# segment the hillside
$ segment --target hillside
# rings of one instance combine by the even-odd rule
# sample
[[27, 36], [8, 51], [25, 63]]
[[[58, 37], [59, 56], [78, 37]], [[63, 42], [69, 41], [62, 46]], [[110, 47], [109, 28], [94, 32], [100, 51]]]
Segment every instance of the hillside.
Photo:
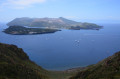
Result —
[[98, 63], [97, 64], [86, 67], [86, 69], [78, 73], [69, 79], [120, 79], [120, 52], [118, 52], [114, 54], [114, 55], [107, 58], [102, 61], [101, 61]]
[[17, 47], [18, 46], [5, 44], [0, 43], [0, 79], [120, 79], [120, 52], [115, 53], [114, 55], [107, 58], [103, 60], [96, 64], [92, 65], [82, 68], [75, 68], [64, 71], [49, 71], [45, 70], [31, 61], [27, 55], [26, 55], [22, 49]]
[[39, 66], [38, 66], [33, 62], [29, 59], [29, 58], [24, 52], [21, 48], [17, 48], [17, 46], [13, 45], [4, 44], [0, 43], [0, 79], [49, 79], [47, 74], [45, 74], [49, 72], [45, 70]]
[[65, 79], [69, 79], [67, 78], [74, 74], [74, 72], [62, 71], [48, 71], [35, 64], [35, 63], [30, 60], [26, 53], [24, 53], [24, 51], [20, 48], [18, 48], [18, 47], [14, 45], [4, 44], [0, 43], [0, 79], [62, 79], [60, 78]]
[[92, 23], [83, 23], [70, 20], [62, 17], [58, 18], [29, 18], [25, 17], [23, 18], [17, 18], [13, 20], [6, 25], [11, 26], [15, 26], [15, 25], [19, 26], [23, 26], [36, 27], [44, 27], [51, 28], [55, 28], [64, 29], [62, 28], [67, 29], [71, 29], [75, 30], [78, 29], [76, 30], [81, 29], [99, 29], [103, 27]]

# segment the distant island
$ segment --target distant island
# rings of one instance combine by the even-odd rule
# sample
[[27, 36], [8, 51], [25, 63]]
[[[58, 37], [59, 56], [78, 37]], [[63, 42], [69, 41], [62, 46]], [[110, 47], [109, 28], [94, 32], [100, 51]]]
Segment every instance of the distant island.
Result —
[[39, 27], [50, 28], [54, 29], [52, 28], [63, 29], [70, 29], [74, 30], [87, 29], [98, 30], [102, 28], [102, 26], [97, 25], [93, 23], [89, 23], [85, 22], [84, 23], [80, 22], [78, 22], [70, 20], [67, 19], [62, 17], [56, 18], [32, 18], [24, 17], [22, 18], [17, 18], [7, 24], [9, 26], [22, 26], [35, 27]]
[[53, 29], [41, 28], [28, 28], [21, 26], [10, 26], [10, 27], [4, 30], [3, 32], [7, 33], [7, 34], [20, 35], [27, 35], [36, 34], [40, 34], [53, 33], [57, 31], [61, 31], [57, 29]]
[[[58, 18], [29, 18], [25, 17], [23, 18], [17, 18], [7, 24], [9, 27], [2, 32], [4, 32], [8, 34], [19, 35], [38, 34], [55, 33], [53, 32], [59, 31], [61, 31], [57, 29], [67, 29], [74, 30], [87, 29], [94, 30], [98, 30], [102, 28], [102, 26], [97, 25], [93, 23], [88, 23], [84, 22], [86, 23], [78, 22], [70, 20], [67, 19], [62, 17]], [[29, 28], [24, 27], [26, 26]], [[36, 27], [38, 28], [33, 28]]]

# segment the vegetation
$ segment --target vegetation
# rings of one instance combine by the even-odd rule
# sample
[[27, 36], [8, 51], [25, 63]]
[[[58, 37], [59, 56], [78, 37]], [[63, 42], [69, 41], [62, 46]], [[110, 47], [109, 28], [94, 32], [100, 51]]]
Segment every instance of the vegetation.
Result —
[[21, 26], [10, 26], [10, 27], [4, 30], [4, 32], [9, 34], [20, 35], [33, 34], [42, 34], [49, 33], [53, 33], [57, 31], [61, 31], [60, 30], [54, 29], [40, 28], [28, 28]]
[[75, 74], [73, 72], [63, 71], [48, 71], [35, 64], [35, 63], [31, 61], [24, 51], [20, 48], [16, 47], [18, 46], [5, 44], [0, 43], [0, 79], [62, 79], [60, 78], [64, 79], [68, 79], [71, 75]]
[[21, 48], [17, 48], [17, 46], [13, 45], [1, 44], [0, 42], [0, 79], [49, 79], [47, 74], [45, 74], [49, 72], [45, 70], [39, 66], [38, 66], [33, 62], [29, 60], [29, 58], [24, 52]]
[[4, 44], [0, 43], [0, 79], [120, 79], [120, 52], [115, 53], [114, 55], [107, 58], [103, 60], [96, 64], [81, 68], [77, 68], [71, 69], [64, 71], [49, 71], [45, 70], [39, 66], [37, 65], [29, 59], [29, 58], [24, 52], [21, 48], [17, 48], [17, 46], [13, 45]]
[[48, 71], [50, 72], [49, 75], [50, 79], [68, 79], [72, 76], [85, 69], [83, 68], [85, 67], [81, 67], [77, 68], [74, 68], [62, 71]]
[[120, 79], [120, 52], [118, 52], [113, 55], [114, 56], [109, 57], [98, 63], [97, 64], [86, 67], [86, 69], [78, 73], [74, 76], [69, 79]]

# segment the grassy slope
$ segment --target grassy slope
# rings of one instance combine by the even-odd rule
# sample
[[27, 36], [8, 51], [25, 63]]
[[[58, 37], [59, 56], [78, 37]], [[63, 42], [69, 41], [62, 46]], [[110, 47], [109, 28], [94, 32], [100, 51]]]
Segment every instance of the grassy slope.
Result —
[[50, 79], [68, 79], [72, 76], [85, 69], [85, 67], [80, 68], [82, 67], [77, 67], [79, 68], [74, 68], [62, 71], [49, 71], [50, 73], [49, 72]]
[[72, 72], [69, 73], [64, 71], [50, 71], [49, 75], [50, 77], [50, 79], [68, 79], [72, 76], [70, 75], [74, 75], [74, 73]]
[[69, 79], [120, 79], [120, 52], [118, 52], [116, 53], [112, 56], [107, 58], [102, 61], [101, 61], [98, 63], [94, 65], [90, 66], [88, 66], [85, 70], [78, 73], [74, 76]]
[[74, 74], [71, 72], [67, 73], [69, 72], [61, 71], [47, 71], [42, 68], [34, 63], [35, 62], [30, 61], [29, 58], [24, 52], [21, 48], [17, 48], [17, 46], [13, 45], [4, 44], [0, 43], [0, 79], [68, 79], [68, 77], [69, 77]]
[[[70, 70], [66, 71], [47, 71], [42, 68], [34, 63], [35, 62], [30, 61], [28, 56], [24, 53], [22, 49], [18, 48], [14, 45], [2, 44], [0, 42], [0, 79], [70, 79], [68, 78], [73, 79], [120, 79], [120, 52], [117, 53], [112, 56], [105, 59], [94, 65], [89, 66], [81, 70], [81, 67], [79, 70], [79, 68], [75, 70], [75, 69]], [[74, 77], [71, 77], [72, 76]]]
[[24, 53], [22, 49], [15, 47], [17, 46], [12, 45], [2, 44], [0, 42], [0, 79], [48, 79], [47, 73], [49, 72], [43, 69], [39, 66], [37, 66], [34, 62], [30, 61], [28, 56]]

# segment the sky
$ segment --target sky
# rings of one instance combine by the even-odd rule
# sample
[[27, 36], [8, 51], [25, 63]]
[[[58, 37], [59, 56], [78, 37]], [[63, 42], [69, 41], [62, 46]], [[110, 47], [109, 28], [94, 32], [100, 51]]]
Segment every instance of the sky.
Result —
[[41, 18], [45, 17], [54, 18], [62, 17], [73, 20], [82, 22], [86, 22], [105, 23], [120, 23], [120, 0], [0, 0], [0, 22], [8, 22], [16, 18], [24, 17], [37, 18]]

